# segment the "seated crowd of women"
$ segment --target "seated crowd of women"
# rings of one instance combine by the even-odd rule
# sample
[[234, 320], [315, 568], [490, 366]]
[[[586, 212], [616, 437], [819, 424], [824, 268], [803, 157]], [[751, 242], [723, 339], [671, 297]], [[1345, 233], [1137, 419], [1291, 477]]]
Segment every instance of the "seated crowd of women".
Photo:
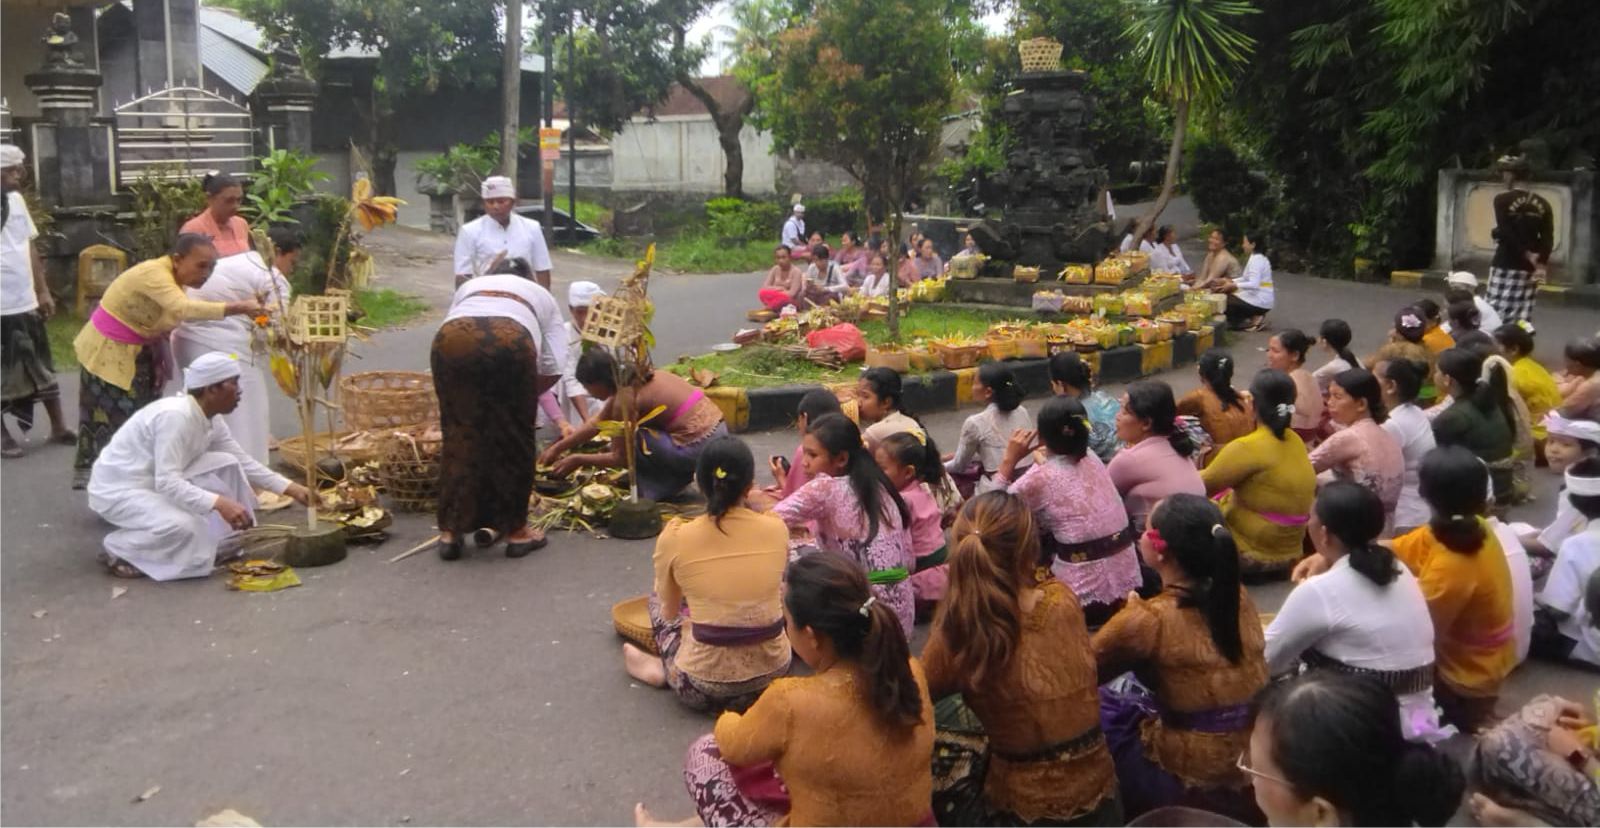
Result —
[[[1366, 361], [1349, 352], [1347, 324], [1322, 326], [1338, 372], [1308, 372], [1309, 336], [1279, 331], [1248, 391], [1231, 388], [1231, 357], [1216, 351], [1201, 359], [1201, 389], [1180, 402], [1164, 382], [1133, 382], [1117, 401], [1094, 388], [1088, 365], [1071, 353], [1051, 359], [1052, 396], [1030, 413], [1014, 373], [994, 362], [975, 372], [973, 396], [986, 407], [966, 420], [949, 455], [905, 407], [901, 377], [887, 368], [864, 371], [848, 417], [834, 393], [817, 390], [801, 401], [795, 459], [772, 458], [773, 485], [758, 488], [755, 458], [738, 438], [714, 436], [697, 455], [694, 476], [709, 505], [706, 516], [672, 523], [657, 542], [651, 616], [657, 653], [625, 644], [626, 670], [697, 710], [721, 712], [713, 732], [690, 748], [684, 780], [704, 824], [1114, 824], [1177, 805], [1251, 824], [1444, 824], [1462, 803], [1463, 772], [1433, 749], [1447, 737], [1489, 729], [1504, 680], [1526, 655], [1600, 665], [1600, 425], [1573, 412], [1549, 411], [1539, 452], [1566, 483], [1550, 527], [1521, 531], [1497, 520], [1518, 416], [1512, 372], [1495, 341], [1443, 349], [1432, 364], [1408, 357], [1409, 308], [1390, 344]], [[1472, 808], [1496, 819], [1537, 810], [1541, 787], [1481, 784]], [[1288, 575], [1296, 584], [1275, 618], [1258, 614], [1243, 580]], [[1503, 739], [1475, 775], [1517, 777]], [[1418, 403], [1429, 378], [1446, 399], [1425, 411]], [[920, 658], [910, 648], [915, 623], [932, 622]], [[1526, 340], [1508, 332], [1506, 351], [1526, 360]], [[1535, 595], [1535, 561], [1550, 559], [1543, 588]], [[792, 653], [811, 670], [790, 676]], [[1562, 733], [1587, 723], [1568, 714]]]

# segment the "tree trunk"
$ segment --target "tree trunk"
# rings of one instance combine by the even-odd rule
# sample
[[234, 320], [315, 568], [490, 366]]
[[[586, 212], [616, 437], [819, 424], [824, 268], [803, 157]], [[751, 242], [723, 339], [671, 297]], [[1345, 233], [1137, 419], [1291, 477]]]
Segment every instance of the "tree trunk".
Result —
[[1190, 108], [1189, 99], [1181, 99], [1177, 101], [1174, 116], [1173, 135], [1165, 170], [1162, 188], [1155, 203], [1149, 212], [1140, 218], [1133, 232], [1133, 237], [1136, 241], [1143, 238], [1168, 205], [1175, 191], [1178, 179]]
[[396, 195], [396, 171], [398, 159], [398, 148], [391, 143], [386, 142], [369, 148], [369, 159], [374, 193], [381, 195]]
[[719, 144], [727, 159], [724, 177], [725, 196], [743, 199], [742, 179], [744, 167], [740, 137], [745, 118], [754, 106], [754, 92], [748, 93], [746, 100], [734, 109], [724, 112], [720, 104], [698, 80], [685, 72], [679, 72], [676, 78], [679, 84], [705, 106], [718, 131]]
[[896, 343], [900, 342], [898, 291], [899, 293], [899, 268], [901, 264], [899, 259], [898, 248], [902, 224], [902, 212], [897, 200], [891, 208], [888, 231], [891, 253], [896, 261], [888, 267], [890, 287], [888, 311], [886, 321], [890, 342]]

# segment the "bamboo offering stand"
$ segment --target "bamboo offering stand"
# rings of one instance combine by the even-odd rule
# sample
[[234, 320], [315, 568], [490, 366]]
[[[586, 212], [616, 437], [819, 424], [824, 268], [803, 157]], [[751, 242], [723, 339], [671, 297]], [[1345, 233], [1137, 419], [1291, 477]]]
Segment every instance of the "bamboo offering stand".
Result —
[[649, 328], [654, 308], [648, 297], [648, 283], [655, 256], [655, 247], [652, 243], [633, 271], [612, 295], [597, 299], [590, 311], [581, 335], [585, 347], [602, 347], [609, 350], [613, 358], [613, 379], [617, 391], [616, 410], [622, 419], [600, 422], [600, 436], [622, 439], [629, 476], [629, 498], [615, 507], [611, 517], [610, 532], [612, 536], [627, 539], [643, 539], [657, 536], [662, 527], [659, 504], [639, 497], [637, 469], [640, 428], [666, 411], [663, 405], [641, 417], [636, 400], [637, 391], [654, 370], [650, 350], [655, 340]]

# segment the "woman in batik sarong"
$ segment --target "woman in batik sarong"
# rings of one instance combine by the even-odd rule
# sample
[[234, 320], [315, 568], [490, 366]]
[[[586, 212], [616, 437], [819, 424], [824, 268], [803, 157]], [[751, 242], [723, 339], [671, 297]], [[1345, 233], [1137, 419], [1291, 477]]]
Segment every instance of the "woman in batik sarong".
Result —
[[[700, 389], [670, 371], [654, 371], [633, 393], [635, 409], [641, 417], [664, 405], [663, 413], [643, 424], [638, 433], [639, 445], [636, 452], [637, 488], [641, 498], [659, 500], [676, 497], [694, 478], [698, 456], [713, 439], [729, 434], [719, 407]], [[604, 400], [604, 407], [596, 418], [549, 447], [540, 458], [540, 463], [555, 466], [556, 475], [566, 476], [584, 466], [626, 467], [626, 451], [621, 439], [613, 440], [611, 450], [606, 453], [561, 455], [592, 440], [598, 434], [597, 421], [622, 420], [612, 354], [604, 348], [592, 347], [583, 354], [575, 367], [575, 377], [594, 399]]]
[[84, 488], [96, 457], [121, 425], [143, 406], [157, 398], [175, 371], [169, 340], [170, 333], [186, 320], [220, 319], [233, 314], [259, 314], [265, 309], [255, 298], [224, 302], [201, 301], [188, 298], [183, 288], [203, 286], [212, 271], [218, 253], [207, 236], [180, 233], [171, 254], [143, 262], [123, 272], [110, 284], [93, 314], [74, 340], [74, 350], [81, 366], [79, 403], [80, 421], [73, 488]]
[[1255, 606], [1239, 582], [1238, 550], [1217, 506], [1201, 495], [1175, 494], [1157, 504], [1138, 543], [1143, 561], [1161, 576], [1164, 591], [1148, 601], [1130, 595], [1127, 605], [1094, 635], [1092, 642], [1102, 679], [1117, 679], [1101, 689], [1101, 720], [1115, 763], [1127, 816], [1132, 817], [1163, 806], [1183, 805], [1225, 814], [1250, 824], [1261, 824], [1244, 777], [1235, 764], [1249, 742], [1252, 700], [1267, 682], [1263, 630]]
[[[709, 826], [829, 825], [931, 825], [931, 765], [934, 736], [933, 711], [921, 665], [912, 657], [895, 614], [870, 591], [866, 572], [850, 558], [824, 551], [792, 562], [787, 570], [784, 603], [788, 640], [814, 674], [775, 680], [746, 713], [723, 713], [711, 734], [690, 745], [684, 775], [700, 821]], [[641, 804], [635, 816], [639, 825], [657, 824]]]
[[695, 479], [707, 502], [706, 514], [691, 520], [676, 519], [667, 523], [657, 541], [654, 556], [655, 581], [649, 609], [658, 656], [626, 642], [623, 646], [624, 665], [631, 676], [651, 686], [672, 688], [682, 703], [697, 711], [745, 710], [774, 679], [787, 673], [792, 659], [781, 608], [781, 582], [788, 555], [788, 529], [779, 518], [754, 511], [745, 504], [754, 484], [755, 466], [750, 449], [740, 440], [731, 436], [714, 439], [700, 455]]
[[942, 825], [1122, 825], [1114, 768], [1098, 718], [1096, 664], [1079, 599], [1068, 586], [1050, 576], [1035, 580], [1042, 528], [1028, 505], [1020, 497], [998, 491], [980, 495], [967, 503], [957, 519], [948, 593], [922, 657], [936, 708], [935, 811]]
[[430, 363], [439, 405], [443, 442], [440, 461], [440, 496], [438, 510], [441, 558], [451, 561], [462, 556], [462, 537], [486, 528], [490, 537], [506, 537], [506, 557], [520, 558], [545, 545], [545, 534], [526, 523], [537, 455], [536, 432], [538, 395], [559, 381], [566, 334], [555, 299], [533, 279], [533, 271], [519, 258], [499, 265], [492, 274], [469, 280], [456, 290], [450, 311], [433, 340]]

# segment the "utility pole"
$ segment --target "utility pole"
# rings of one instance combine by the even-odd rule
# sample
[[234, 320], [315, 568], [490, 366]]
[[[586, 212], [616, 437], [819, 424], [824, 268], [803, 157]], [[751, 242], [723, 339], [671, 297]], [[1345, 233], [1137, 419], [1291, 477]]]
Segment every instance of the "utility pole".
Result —
[[[542, 12], [542, 42], [544, 62], [544, 70], [542, 74], [544, 119], [545, 128], [553, 128], [553, 79], [554, 25], [553, 14], [555, 3], [550, 0], [545, 0]], [[546, 162], [541, 157], [543, 205], [543, 231], [548, 246], [554, 239], [554, 162]]]
[[518, 164], [520, 120], [523, 6], [522, 0], [505, 0], [505, 39], [503, 59], [501, 161], [502, 173], [512, 180], [514, 187], [518, 177]]
[[[575, 243], [577, 239], [576, 194], [576, 122], [570, 105], [568, 111], [568, 138], [569, 198], [569, 242]], [[575, 12], [569, 10], [568, 23], [568, 31], [569, 39], [567, 51], [567, 71], [570, 73], [575, 65]]]

